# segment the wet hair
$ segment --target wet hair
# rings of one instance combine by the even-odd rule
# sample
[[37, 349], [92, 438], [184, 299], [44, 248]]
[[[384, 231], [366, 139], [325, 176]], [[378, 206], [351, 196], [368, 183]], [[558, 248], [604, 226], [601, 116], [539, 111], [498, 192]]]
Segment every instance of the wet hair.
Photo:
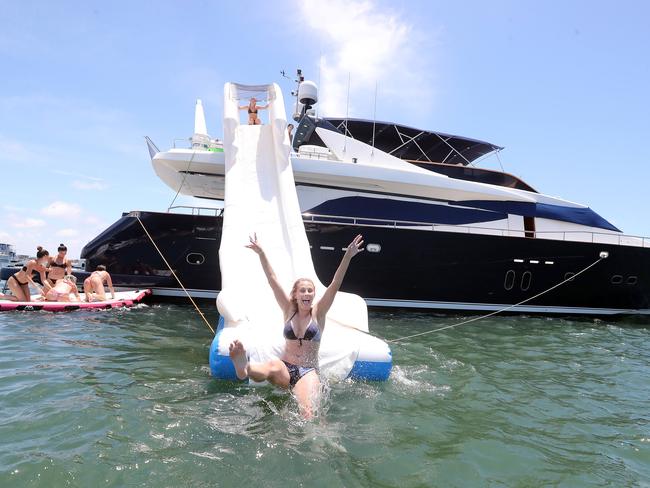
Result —
[[96, 267], [96, 271], [106, 271], [106, 266], [104, 265], [99, 265]]
[[67, 251], [67, 247], [62, 243], [61, 243], [58, 248], [57, 251]]
[[77, 280], [76, 276], [72, 275], [65, 275], [63, 279], [66, 281], [70, 281], [75, 284], [76, 284]]
[[49, 256], [49, 252], [41, 247], [43, 246], [38, 246], [37, 249], [37, 253], [36, 255], [37, 259], [40, 259], [46, 256]]
[[299, 284], [304, 281], [310, 282], [315, 290], [315, 285], [313, 281], [309, 278], [298, 278], [294, 283], [291, 290], [290, 295], [290, 301], [292, 305], [292, 307], [296, 310], [298, 310], [298, 305], [296, 296], [295, 296], [298, 289]]

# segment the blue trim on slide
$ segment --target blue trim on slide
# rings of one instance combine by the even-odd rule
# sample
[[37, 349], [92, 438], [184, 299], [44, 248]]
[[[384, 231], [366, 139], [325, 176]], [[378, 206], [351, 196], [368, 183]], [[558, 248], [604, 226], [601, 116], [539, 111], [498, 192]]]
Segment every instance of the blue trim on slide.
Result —
[[385, 381], [389, 378], [392, 367], [392, 362], [359, 361], [355, 361], [354, 366], [347, 377], [355, 380], [378, 381]]
[[222, 317], [220, 317], [217, 328], [216, 334], [211, 344], [209, 355], [209, 363], [211, 374], [213, 377], [224, 380], [241, 381], [237, 378], [233, 362], [229, 356], [219, 354], [219, 342], [224, 326], [224, 321]]

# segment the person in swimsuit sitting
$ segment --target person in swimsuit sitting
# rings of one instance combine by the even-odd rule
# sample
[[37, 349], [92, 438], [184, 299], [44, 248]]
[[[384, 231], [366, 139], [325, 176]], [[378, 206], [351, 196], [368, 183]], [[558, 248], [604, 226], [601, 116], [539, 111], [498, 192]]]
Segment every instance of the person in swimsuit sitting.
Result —
[[66, 275], [70, 275], [72, 268], [72, 261], [66, 258], [67, 248], [62, 242], [57, 249], [58, 253], [56, 257], [51, 257], [49, 261], [49, 267], [47, 277], [50, 286], [54, 286], [57, 280], [61, 279]]
[[264, 106], [258, 105], [256, 98], [252, 97], [250, 100], [249, 105], [239, 106], [239, 110], [248, 109], [248, 125], [261, 125], [262, 123], [258, 116], [258, 110], [263, 109], [268, 109], [268, 104]]
[[357, 235], [349, 245], [331, 282], [319, 300], [315, 302], [315, 285], [309, 278], [301, 278], [295, 281], [289, 295], [283, 290], [255, 234], [247, 246], [258, 254], [262, 266], [277, 302], [284, 314], [284, 336], [286, 340], [285, 350], [281, 359], [262, 363], [250, 363], [242, 343], [236, 339], [229, 345], [229, 352], [239, 379], [249, 378], [255, 381], [268, 381], [274, 385], [291, 390], [297, 398], [302, 415], [306, 418], [312, 418], [314, 411], [313, 400], [317, 398], [320, 388], [320, 381], [318, 373], [318, 355], [321, 337], [325, 327], [326, 316], [340, 287], [350, 262], [353, 257], [362, 251], [363, 240], [361, 235]]
[[[31, 299], [29, 284], [33, 285], [42, 295], [51, 288], [46, 279], [46, 269], [45, 265], [49, 262], [50, 257], [48, 251], [39, 246], [37, 249], [36, 259], [29, 260], [20, 270], [9, 277], [7, 281], [7, 285], [12, 293], [12, 295], [2, 295], [2, 299], [8, 299], [14, 301], [20, 301], [29, 302]], [[32, 273], [39, 272], [41, 283], [43, 283], [43, 288], [32, 280]]]
[[47, 301], [60, 302], [67, 302], [72, 301], [70, 298], [70, 293], [73, 293], [77, 301], [81, 301], [76, 284], [76, 277], [73, 275], [66, 275], [61, 279], [57, 280], [54, 287], [52, 288], [46, 293], [45, 298]]
[[92, 272], [90, 276], [85, 279], [83, 285], [86, 301], [90, 303], [93, 292], [96, 296], [92, 300], [98, 301], [102, 301], [106, 300], [106, 296], [104, 287], [104, 283], [107, 284], [111, 293], [111, 298], [115, 300], [115, 294], [110, 274], [106, 271], [106, 267], [103, 265], [98, 265], [95, 271]]

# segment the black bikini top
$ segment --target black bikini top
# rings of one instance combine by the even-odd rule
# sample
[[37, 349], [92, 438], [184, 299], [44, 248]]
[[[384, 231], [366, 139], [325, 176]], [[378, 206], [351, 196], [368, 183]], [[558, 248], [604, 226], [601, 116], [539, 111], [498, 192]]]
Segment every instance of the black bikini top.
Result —
[[258, 112], [258, 110], [257, 109], [253, 111], [249, 108], [248, 111], [249, 114], [257, 114]]
[[312, 318], [302, 338], [296, 337], [293, 327], [292, 320], [297, 312], [292, 315], [292, 317], [285, 324], [283, 332], [284, 337], [288, 340], [298, 340], [300, 345], [302, 346], [302, 341], [304, 340], [320, 342], [321, 338], [321, 331], [316, 321]]
[[65, 262], [63, 264], [59, 264], [55, 261], [50, 263], [50, 267], [66, 268], [67, 266]]

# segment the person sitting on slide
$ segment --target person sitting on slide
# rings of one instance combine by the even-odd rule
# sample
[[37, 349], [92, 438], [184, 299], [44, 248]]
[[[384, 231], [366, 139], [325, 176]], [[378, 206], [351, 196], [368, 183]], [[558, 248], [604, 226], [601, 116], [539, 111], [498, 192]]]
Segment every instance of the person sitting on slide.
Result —
[[361, 235], [357, 235], [349, 245], [333, 278], [320, 300], [315, 303], [315, 287], [313, 281], [307, 278], [301, 278], [295, 281], [289, 295], [284, 291], [275, 274], [255, 234], [247, 246], [258, 254], [262, 266], [277, 302], [284, 314], [284, 334], [286, 345], [282, 358], [263, 363], [249, 363], [243, 344], [237, 339], [230, 344], [229, 352], [239, 379], [249, 378], [258, 382], [266, 380], [275, 385], [293, 392], [299, 404], [301, 414], [308, 419], [313, 417], [315, 406], [313, 402], [317, 400], [320, 389], [320, 381], [318, 373], [318, 355], [321, 337], [325, 327], [326, 316], [340, 287], [352, 258], [362, 251], [363, 240]]
[[90, 276], [85, 279], [83, 285], [86, 301], [90, 303], [92, 294], [94, 293], [93, 301], [106, 301], [106, 296], [104, 287], [104, 283], [107, 284], [111, 293], [111, 298], [115, 300], [115, 294], [110, 274], [106, 271], [106, 267], [103, 265], [98, 265], [95, 271], [92, 272]]
[[61, 279], [66, 275], [70, 275], [72, 272], [72, 261], [66, 258], [67, 248], [62, 242], [57, 249], [58, 253], [56, 257], [50, 257], [47, 278], [50, 285], [53, 287], [57, 280]]
[[264, 106], [258, 106], [256, 103], [256, 98], [252, 97], [250, 100], [249, 105], [239, 106], [239, 110], [248, 109], [248, 125], [261, 125], [262, 123], [258, 116], [258, 109], [268, 109], [268, 104]]
[[45, 300], [56, 302], [68, 302], [72, 301], [70, 298], [70, 293], [74, 294], [76, 301], [81, 301], [76, 284], [76, 277], [73, 275], [66, 275], [62, 278], [57, 280], [53, 288], [48, 291], [45, 296]]
[[[39, 246], [37, 249], [36, 259], [29, 260], [20, 270], [9, 277], [6, 283], [13, 295], [0, 295], [0, 298], [13, 301], [29, 302], [31, 299], [29, 284], [33, 285], [43, 295], [51, 288], [46, 279], [46, 265], [50, 259], [48, 251]], [[32, 273], [39, 272], [41, 283], [43, 283], [43, 288], [32, 280]]]

